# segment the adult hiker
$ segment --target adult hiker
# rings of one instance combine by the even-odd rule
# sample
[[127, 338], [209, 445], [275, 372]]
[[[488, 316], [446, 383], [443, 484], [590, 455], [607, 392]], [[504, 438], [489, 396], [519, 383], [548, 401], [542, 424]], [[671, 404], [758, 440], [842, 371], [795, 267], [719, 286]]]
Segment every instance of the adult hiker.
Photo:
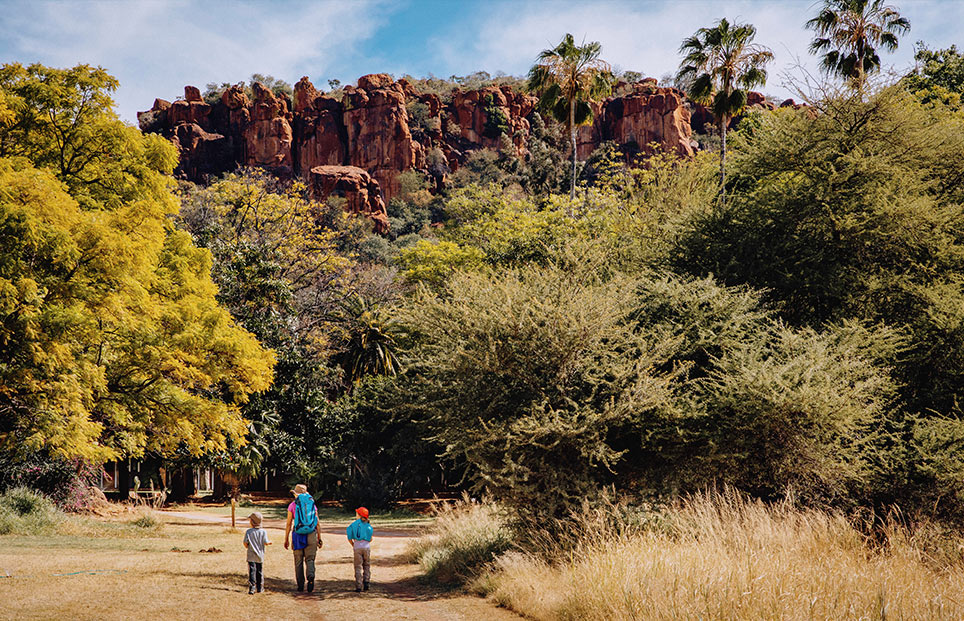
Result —
[[355, 592], [369, 591], [370, 585], [370, 546], [374, 529], [369, 522], [369, 511], [364, 507], [359, 507], [356, 511], [357, 519], [349, 525], [346, 531], [347, 538], [353, 549], [353, 559], [356, 587]]
[[289, 549], [289, 542], [293, 551], [297, 586], [299, 592], [305, 590], [307, 579], [307, 592], [313, 592], [315, 573], [315, 559], [318, 548], [322, 546], [320, 526], [317, 516], [317, 508], [312, 497], [304, 484], [297, 484], [292, 491], [295, 497], [294, 501], [288, 506], [284, 545], [285, 549]]

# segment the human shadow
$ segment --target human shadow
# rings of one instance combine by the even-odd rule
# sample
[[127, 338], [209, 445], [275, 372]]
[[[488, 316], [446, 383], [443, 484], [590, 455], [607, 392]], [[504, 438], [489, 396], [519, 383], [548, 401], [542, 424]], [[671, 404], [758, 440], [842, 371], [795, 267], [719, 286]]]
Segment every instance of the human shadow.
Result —
[[[351, 573], [344, 578], [315, 579], [313, 593], [298, 592], [294, 579], [286, 579], [268, 576], [264, 576], [264, 587], [267, 592], [283, 594], [296, 599], [348, 599], [362, 597], [416, 602], [449, 599], [459, 595], [459, 591], [430, 584], [418, 577], [410, 577], [389, 581], [372, 581], [369, 592], [355, 593], [355, 582]], [[246, 594], [248, 590], [248, 576], [242, 572], [218, 573], [199, 571], [174, 571], [166, 570], [157, 570], [157, 574], [192, 578], [199, 589], [233, 592]]]

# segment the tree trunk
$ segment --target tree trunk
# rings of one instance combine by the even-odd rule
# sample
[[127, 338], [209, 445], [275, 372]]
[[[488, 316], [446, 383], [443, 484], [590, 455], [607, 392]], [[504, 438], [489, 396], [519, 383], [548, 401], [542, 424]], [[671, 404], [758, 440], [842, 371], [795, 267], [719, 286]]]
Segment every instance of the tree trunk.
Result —
[[571, 201], [574, 201], [575, 195], [576, 168], [577, 148], [577, 142], [576, 129], [574, 115], [575, 100], [570, 101], [570, 126], [572, 150], [572, 166], [571, 189]]
[[720, 175], [720, 186], [721, 200], [725, 201], [725, 165], [727, 145], [726, 141], [728, 120], [725, 116], [720, 123], [721, 141]]

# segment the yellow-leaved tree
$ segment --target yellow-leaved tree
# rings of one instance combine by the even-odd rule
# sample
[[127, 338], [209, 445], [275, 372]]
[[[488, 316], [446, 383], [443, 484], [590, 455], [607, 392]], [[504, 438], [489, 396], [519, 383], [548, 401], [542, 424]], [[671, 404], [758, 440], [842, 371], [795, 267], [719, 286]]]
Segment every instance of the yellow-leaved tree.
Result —
[[83, 65], [67, 70], [13, 64], [0, 67], [0, 100], [10, 112], [0, 125], [0, 445], [9, 450], [46, 450], [56, 456], [97, 460], [179, 449], [198, 454], [224, 449], [228, 437], [242, 443], [247, 426], [237, 406], [271, 383], [274, 358], [216, 302], [209, 251], [195, 247], [188, 233], [176, 230], [171, 220], [178, 207], [170, 175], [176, 162], [176, 148], [158, 136], [146, 136], [117, 119], [109, 96], [117, 81], [101, 69]]

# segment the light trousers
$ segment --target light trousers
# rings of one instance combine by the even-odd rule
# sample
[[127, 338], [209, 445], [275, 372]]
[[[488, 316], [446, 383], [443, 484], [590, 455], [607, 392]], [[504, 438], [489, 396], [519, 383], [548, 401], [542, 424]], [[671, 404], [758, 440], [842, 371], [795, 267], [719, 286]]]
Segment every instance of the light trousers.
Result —
[[370, 549], [355, 548], [353, 552], [354, 571], [355, 575], [356, 588], [361, 589], [363, 585], [369, 583], [371, 578], [370, 563]]

